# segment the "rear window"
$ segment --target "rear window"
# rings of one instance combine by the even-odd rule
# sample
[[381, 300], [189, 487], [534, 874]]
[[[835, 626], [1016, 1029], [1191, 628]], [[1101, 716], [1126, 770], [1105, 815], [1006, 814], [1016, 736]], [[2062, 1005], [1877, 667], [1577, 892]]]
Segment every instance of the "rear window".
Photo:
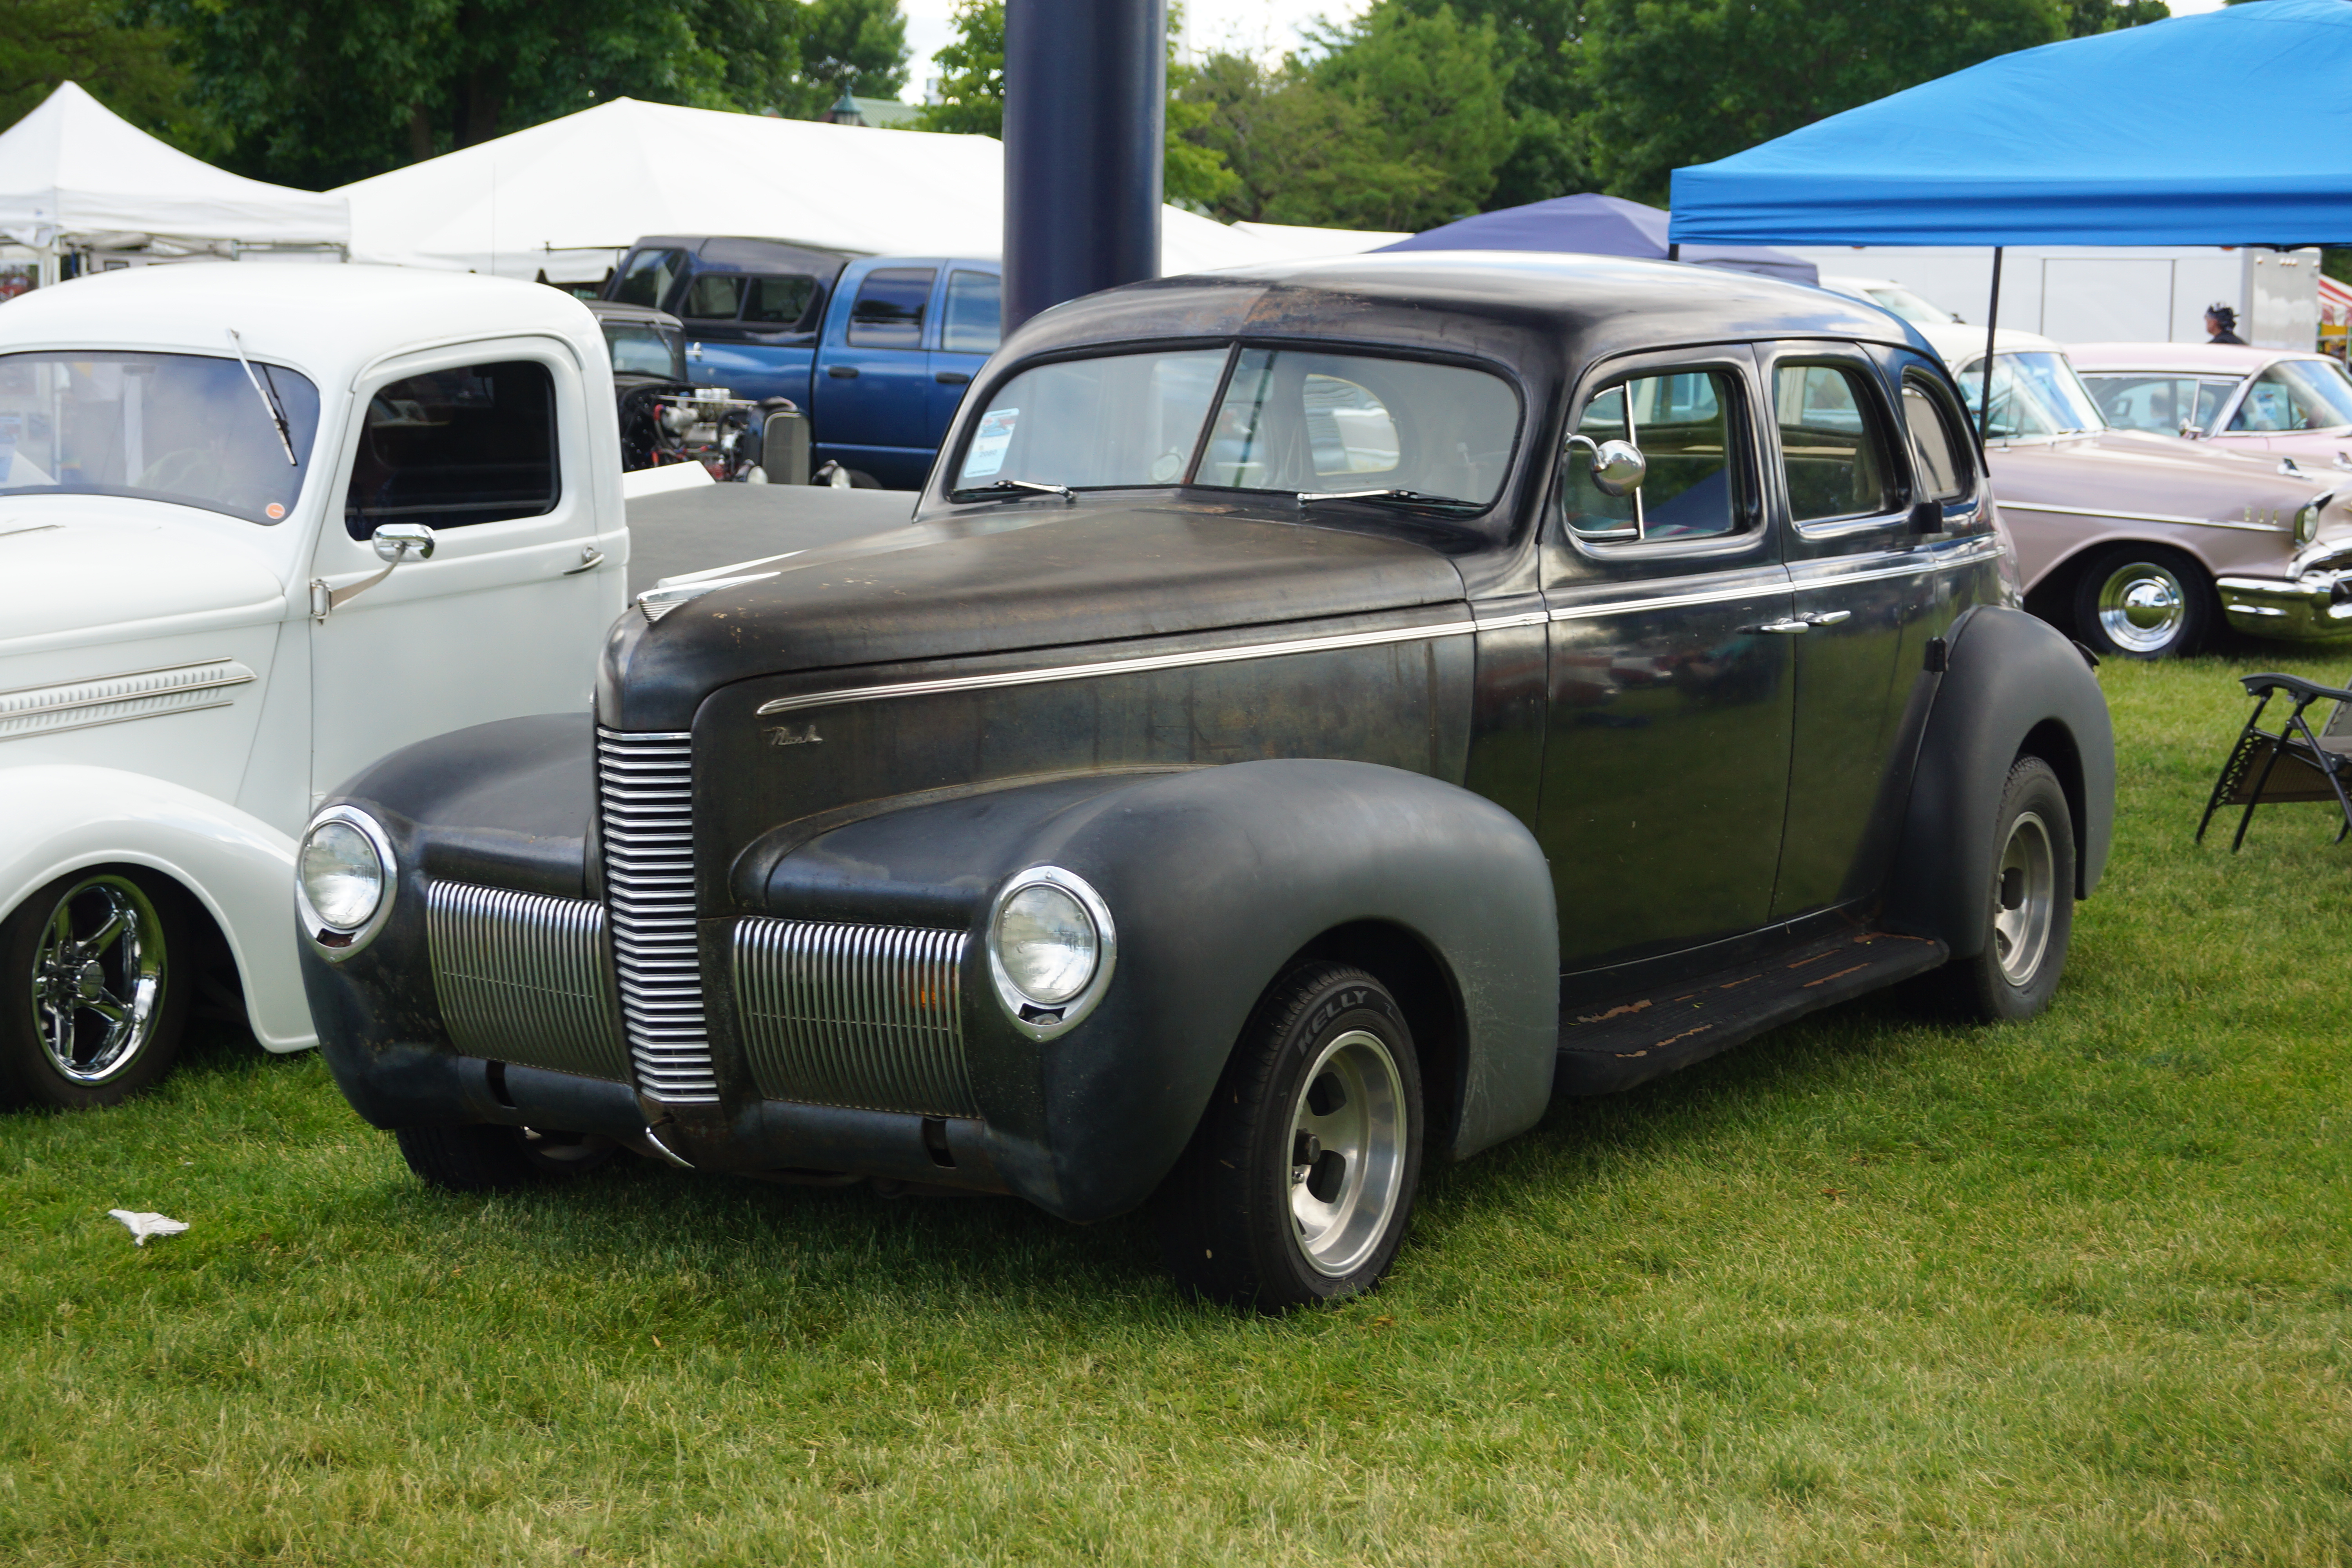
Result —
[[869, 273], [861, 284], [853, 306], [847, 337], [852, 345], [878, 348], [919, 349], [922, 345], [924, 321], [936, 273], [932, 268], [884, 268]]
[[546, 514], [559, 499], [553, 381], [546, 365], [531, 360], [485, 363], [427, 373], [387, 384], [370, 399], [345, 507], [347, 532], [364, 540], [381, 524], [398, 521], [445, 529]]

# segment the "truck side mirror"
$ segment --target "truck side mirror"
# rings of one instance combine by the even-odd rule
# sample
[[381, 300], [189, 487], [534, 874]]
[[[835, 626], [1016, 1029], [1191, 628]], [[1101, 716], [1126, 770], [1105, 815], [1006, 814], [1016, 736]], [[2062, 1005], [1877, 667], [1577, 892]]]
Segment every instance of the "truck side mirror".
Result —
[[331, 589], [322, 579], [313, 579], [310, 584], [311, 617], [321, 625], [334, 609], [384, 580], [399, 563], [412, 554], [418, 560], [429, 560], [435, 552], [435, 537], [431, 527], [416, 523], [393, 523], [377, 526], [371, 534], [371, 544], [377, 558], [385, 563], [382, 572], [340, 589]]

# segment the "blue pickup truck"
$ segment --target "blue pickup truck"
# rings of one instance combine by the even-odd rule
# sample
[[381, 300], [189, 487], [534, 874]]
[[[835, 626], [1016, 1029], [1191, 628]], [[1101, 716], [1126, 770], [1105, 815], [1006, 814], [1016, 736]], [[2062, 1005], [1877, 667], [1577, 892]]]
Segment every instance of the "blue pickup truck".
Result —
[[724, 386], [744, 400], [787, 397], [811, 420], [814, 465], [836, 464], [860, 484], [919, 489], [966, 387], [1001, 336], [1001, 268], [996, 260], [858, 257], [767, 239], [719, 237], [648, 237], [637, 240], [605, 285], [604, 298], [666, 311], [684, 321], [689, 374], [697, 384]]

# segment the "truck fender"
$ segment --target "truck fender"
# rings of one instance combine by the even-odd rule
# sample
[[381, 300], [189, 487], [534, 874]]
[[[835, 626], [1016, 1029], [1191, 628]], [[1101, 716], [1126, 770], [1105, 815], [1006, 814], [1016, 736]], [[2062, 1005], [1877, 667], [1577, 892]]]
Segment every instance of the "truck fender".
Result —
[[1980, 952], [1990, 919], [1996, 812], [2011, 768], [2021, 752], [2032, 751], [2051, 763], [2066, 789], [2074, 819], [2076, 898], [2088, 898], [2100, 881], [2112, 838], [2116, 770], [2111, 723], [2105, 700], [2083, 651], [2051, 626], [2020, 610], [1988, 605], [1969, 611], [1946, 635], [1945, 671], [1922, 677], [1937, 683], [1917, 756], [1885, 913], [1889, 930], [1941, 938], [1957, 959]]
[[[1102, 1219], [1142, 1203], [1183, 1151], [1258, 1001], [1297, 957], [1323, 954], [1317, 940], [1343, 931], [1399, 932], [1424, 952], [1451, 994], [1451, 1039], [1423, 1043], [1424, 1056], [1450, 1058], [1428, 1151], [1459, 1159], [1534, 1125], [1548, 1106], [1557, 1047], [1558, 945], [1551, 879], [1538, 842], [1508, 811], [1462, 788], [1423, 775], [1357, 762], [1297, 759], [1024, 786], [891, 814], [830, 833], [774, 863], [761, 900], [781, 915], [831, 902], [823, 889], [910, 881], [968, 889], [975, 942], [966, 969], [972, 1073], [983, 1087], [994, 1162], [1016, 1192], [1066, 1219]], [[1065, 1034], [1039, 1045], [1018, 1034], [998, 1001], [985, 959], [987, 902], [1008, 878], [1036, 866], [1055, 866], [1085, 879], [1103, 898], [1116, 928], [1114, 970], [1099, 1007]]]
[[5, 917], [42, 885], [78, 869], [108, 863], [144, 866], [174, 879], [205, 910], [223, 933], [242, 981], [250, 1026], [265, 1048], [284, 1054], [317, 1044], [299, 973], [292, 897], [296, 843], [286, 834], [223, 801], [172, 782], [122, 770], [79, 764], [36, 764], [0, 770], [0, 917]]

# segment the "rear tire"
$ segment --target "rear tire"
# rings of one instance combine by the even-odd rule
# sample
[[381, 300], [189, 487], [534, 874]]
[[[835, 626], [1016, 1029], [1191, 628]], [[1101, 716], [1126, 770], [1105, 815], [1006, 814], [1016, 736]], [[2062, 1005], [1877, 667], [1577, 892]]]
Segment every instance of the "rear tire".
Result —
[[2217, 618], [2217, 601], [2212, 581], [2200, 565], [2181, 552], [2159, 546], [2126, 545], [2102, 552], [2088, 563], [2075, 584], [2074, 610], [2078, 637], [2101, 657], [2147, 660], [2191, 656], [2204, 645]]
[[1254, 1014], [1183, 1156], [1153, 1199], [1152, 1211], [1167, 1266], [1184, 1289], [1200, 1297], [1270, 1311], [1337, 1300], [1371, 1289], [1390, 1267], [1410, 1220], [1423, 1152], [1423, 1099], [1411, 1032], [1387, 988], [1360, 969], [1318, 962], [1294, 970], [1276, 983]]
[[478, 1124], [455, 1127], [406, 1128], [395, 1131], [396, 1142], [412, 1172], [428, 1184], [457, 1192], [493, 1191], [580, 1175], [609, 1163], [617, 1152], [610, 1143], [568, 1134], [496, 1125]]
[[113, 1105], [154, 1085], [169, 1074], [182, 1047], [194, 989], [194, 948], [178, 885], [137, 868], [116, 866], [77, 870], [39, 889], [0, 925], [0, 1104], [70, 1109]]
[[1932, 995], [1943, 1010], [1969, 1021], [1989, 1023], [2029, 1018], [2046, 1007], [2061, 978], [2071, 940], [2076, 843], [2068, 801], [2055, 772], [2039, 757], [2026, 756], [2013, 763], [2001, 796], [1993, 841], [1996, 847], [1983, 946], [1976, 956], [1953, 961], [1927, 977]]

